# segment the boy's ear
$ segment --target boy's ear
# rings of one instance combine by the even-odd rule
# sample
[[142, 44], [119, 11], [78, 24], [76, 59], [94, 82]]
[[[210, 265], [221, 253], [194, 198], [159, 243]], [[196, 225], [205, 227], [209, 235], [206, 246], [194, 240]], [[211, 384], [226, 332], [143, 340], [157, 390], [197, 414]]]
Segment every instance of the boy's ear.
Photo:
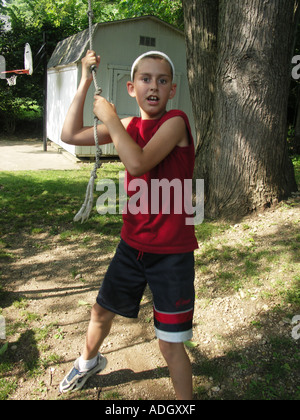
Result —
[[128, 83], [127, 81], [127, 86], [128, 94], [133, 98], [137, 97], [136, 96], [134, 85], [134, 83], [130, 81]]
[[177, 84], [172, 84], [172, 88], [170, 93], [169, 100], [173, 99], [175, 97], [177, 89]]

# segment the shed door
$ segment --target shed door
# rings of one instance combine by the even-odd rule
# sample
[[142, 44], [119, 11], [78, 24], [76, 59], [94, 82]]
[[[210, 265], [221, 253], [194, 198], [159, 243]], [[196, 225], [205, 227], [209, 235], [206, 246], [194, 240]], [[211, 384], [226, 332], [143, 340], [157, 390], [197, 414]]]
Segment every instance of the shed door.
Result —
[[123, 118], [133, 116], [139, 116], [139, 108], [137, 104], [136, 99], [130, 97], [127, 91], [127, 82], [130, 81], [130, 69], [122, 67], [110, 66], [110, 91], [109, 95], [110, 97], [110, 101], [115, 104], [119, 118]]

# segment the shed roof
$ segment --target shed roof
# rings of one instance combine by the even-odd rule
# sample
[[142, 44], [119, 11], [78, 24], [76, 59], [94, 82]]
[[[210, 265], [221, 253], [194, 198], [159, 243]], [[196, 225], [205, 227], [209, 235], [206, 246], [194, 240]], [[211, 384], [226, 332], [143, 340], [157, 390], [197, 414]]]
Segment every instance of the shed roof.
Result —
[[[48, 65], [48, 69], [56, 67], [65, 66], [79, 62], [84, 56], [88, 47], [89, 43], [89, 31], [88, 29], [81, 32], [63, 40], [58, 43], [49, 61]], [[162, 20], [154, 16], [144, 16], [140, 17], [115, 21], [100, 23], [93, 25], [93, 35], [100, 28], [104, 26], [113, 25], [137, 21], [146, 20], [152, 20], [155, 22], [163, 25], [183, 36], [184, 35], [183, 31], [179, 30], [174, 26], [165, 22]]]

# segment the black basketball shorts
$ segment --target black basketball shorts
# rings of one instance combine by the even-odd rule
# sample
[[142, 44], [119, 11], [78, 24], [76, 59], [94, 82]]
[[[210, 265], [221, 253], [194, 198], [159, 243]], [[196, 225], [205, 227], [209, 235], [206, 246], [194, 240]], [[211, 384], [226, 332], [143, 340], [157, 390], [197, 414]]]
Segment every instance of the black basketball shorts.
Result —
[[140, 305], [147, 283], [153, 295], [154, 321], [156, 337], [164, 341], [174, 343], [179, 343], [191, 340], [193, 333], [193, 318], [195, 298], [194, 281], [195, 277], [194, 270], [194, 253], [172, 254], [157, 254], [143, 253], [131, 247], [122, 240], [109, 267], [98, 295], [97, 302], [100, 306], [116, 314], [129, 318], [137, 318], [140, 310]]

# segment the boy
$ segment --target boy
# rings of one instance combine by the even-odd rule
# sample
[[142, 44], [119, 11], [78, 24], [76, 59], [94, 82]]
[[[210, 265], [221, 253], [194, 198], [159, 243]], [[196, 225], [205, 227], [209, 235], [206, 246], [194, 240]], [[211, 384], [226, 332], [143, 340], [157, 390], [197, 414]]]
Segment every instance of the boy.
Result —
[[[148, 210], [132, 214], [128, 205], [123, 214], [124, 223], [121, 234], [121, 242], [108, 270], [93, 309], [82, 356], [76, 361], [73, 368], [61, 383], [60, 392], [66, 392], [81, 389], [88, 378], [104, 369], [107, 363], [105, 358], [98, 352], [104, 340], [109, 334], [115, 314], [130, 318], [137, 318], [140, 304], [147, 283], [153, 293], [155, 330], [159, 341], [159, 347], [168, 365], [177, 398], [181, 400], [191, 400], [193, 391], [191, 364], [183, 343], [192, 338], [192, 327], [195, 295], [194, 288], [194, 251], [198, 246], [194, 232], [194, 227], [185, 223], [186, 216], [184, 208], [180, 215], [175, 209], [176, 194], [170, 191], [169, 200], [169, 212], [163, 212], [164, 203], [160, 206], [158, 211], [151, 214], [151, 197], [141, 197], [141, 210]], [[183, 186], [185, 179], [192, 179], [194, 164], [194, 144], [188, 120], [182, 111], [166, 111], [167, 102], [176, 95], [176, 86], [173, 81], [175, 71], [173, 63], [168, 56], [159, 52], [149, 52], [138, 58], [132, 67], [131, 81], [127, 83], [128, 94], [135, 98], [140, 108], [140, 118], [133, 117], [119, 120], [114, 106], [101, 96], [95, 96], [94, 113], [103, 124], [98, 126], [99, 144], [113, 143], [127, 171], [127, 188], [131, 180], [138, 178], [144, 180], [150, 188], [152, 180], [180, 180]], [[77, 93], [66, 118], [62, 133], [62, 140], [70, 144], [79, 145], [94, 145], [93, 127], [83, 127], [83, 110], [87, 92], [92, 81], [92, 77], [89, 69], [93, 65], [99, 66], [100, 60], [93, 51], [88, 51], [86, 56], [82, 61], [82, 78]], [[128, 189], [128, 195], [134, 194]]]

